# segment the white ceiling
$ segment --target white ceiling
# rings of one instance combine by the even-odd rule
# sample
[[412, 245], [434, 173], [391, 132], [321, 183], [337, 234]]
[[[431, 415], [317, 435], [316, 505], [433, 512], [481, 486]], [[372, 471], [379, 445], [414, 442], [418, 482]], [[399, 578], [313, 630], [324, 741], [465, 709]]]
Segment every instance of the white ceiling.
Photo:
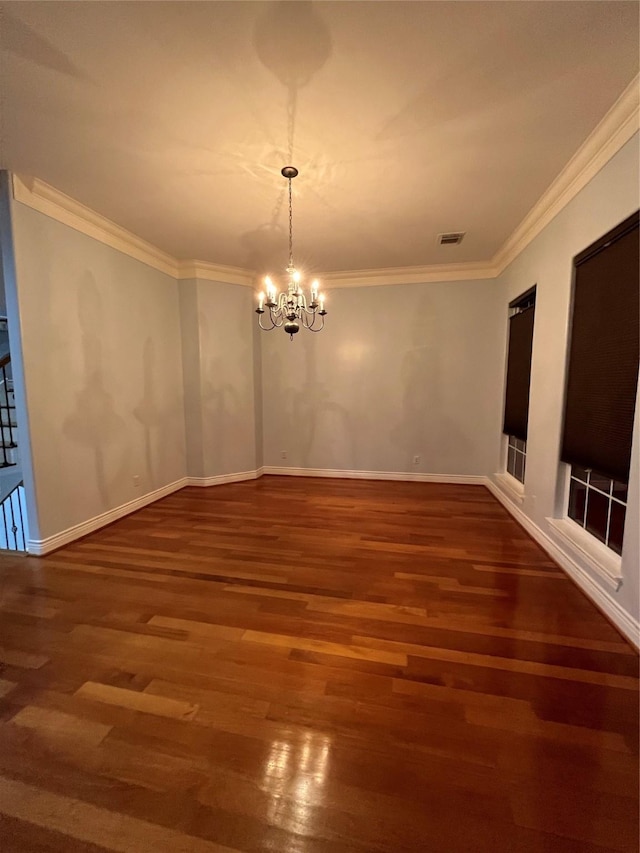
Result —
[[[286, 266], [286, 184], [279, 169], [290, 161], [301, 171], [294, 183], [294, 248], [298, 266], [315, 271], [350, 270], [490, 260], [638, 71], [638, 4], [634, 2], [544, 2], [84, 2], [1, 3], [3, 142], [0, 165], [22, 174], [36, 176], [173, 255], [256, 270]], [[452, 229], [468, 232], [460, 247], [438, 247], [436, 234]]]

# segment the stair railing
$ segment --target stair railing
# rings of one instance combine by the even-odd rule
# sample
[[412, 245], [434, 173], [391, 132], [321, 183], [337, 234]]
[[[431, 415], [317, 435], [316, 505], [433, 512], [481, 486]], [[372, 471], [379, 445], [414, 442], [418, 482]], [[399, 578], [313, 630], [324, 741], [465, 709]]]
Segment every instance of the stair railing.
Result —
[[15, 404], [10, 402], [10, 395], [14, 390], [8, 386], [13, 381], [7, 374], [7, 368], [12, 358], [8, 353], [0, 361], [0, 386], [3, 390], [0, 394], [0, 427], [2, 434], [2, 440], [0, 444], [0, 469], [16, 465], [16, 461], [11, 461], [10, 456], [7, 451], [17, 447], [14, 433], [15, 425], [13, 421], [13, 414], [15, 410]]
[[26, 551], [25, 528], [20, 489], [25, 489], [21, 480], [6, 496], [0, 504], [1, 512], [1, 520], [4, 526], [4, 541], [8, 550], [22, 551]]

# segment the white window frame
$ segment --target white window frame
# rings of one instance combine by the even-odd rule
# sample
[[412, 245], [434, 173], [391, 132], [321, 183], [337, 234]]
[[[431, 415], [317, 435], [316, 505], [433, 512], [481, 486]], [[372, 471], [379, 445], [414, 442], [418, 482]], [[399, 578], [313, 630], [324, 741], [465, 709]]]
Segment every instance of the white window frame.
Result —
[[515, 482], [522, 492], [524, 492], [524, 483], [526, 479], [527, 446], [527, 441], [524, 439], [525, 451], [516, 450], [514, 447], [514, 452], [521, 453], [524, 457], [524, 480], [521, 481], [508, 471], [508, 462], [509, 440], [512, 436], [506, 435], [505, 436], [503, 463], [503, 472]]
[[512, 502], [522, 505], [525, 498], [525, 488], [523, 483], [513, 476], [507, 470], [508, 436], [502, 432], [501, 437], [501, 469], [498, 473], [494, 474], [494, 478], [497, 484]]
[[622, 557], [568, 516], [569, 497], [571, 474], [571, 465], [560, 462], [559, 473], [559, 488], [560, 518], [546, 518], [549, 525], [551, 538], [573, 558], [586, 563], [591, 570], [602, 578], [613, 591], [617, 591], [622, 584]]
[[[625, 516], [629, 500], [623, 501], [613, 495], [612, 489], [614, 480], [610, 479], [612, 484], [610, 493], [608, 494], [590, 483], [590, 476], [593, 472], [589, 468], [587, 481], [582, 481], [578, 478], [573, 477], [572, 470], [573, 466], [569, 465], [568, 479], [569, 489], [567, 496], [567, 518], [570, 495], [570, 490], [571, 480], [573, 479], [577, 482], [583, 482], [587, 487], [587, 498], [585, 501], [585, 510], [582, 525], [574, 519], [570, 519], [579, 527], [587, 532], [586, 521], [588, 506], [588, 496], [590, 491], [594, 491], [606, 498], [608, 503], [607, 525], [605, 535], [605, 540], [609, 539], [612, 503], [616, 503], [625, 507]], [[603, 542], [596, 535], [589, 533], [599, 542], [612, 551], [607, 541]]]
[[[525, 497], [525, 482], [521, 482], [507, 470], [508, 461], [509, 435], [501, 432], [501, 441], [500, 472], [494, 475], [496, 482], [512, 501], [519, 504], [523, 504]], [[520, 303], [533, 296], [534, 311], [537, 292], [537, 283], [514, 300], [514, 302]], [[508, 317], [512, 316], [522, 310], [517, 304], [510, 303]], [[526, 470], [527, 452], [525, 448], [525, 469], [524, 479], [526, 482]], [[506, 365], [505, 367], [505, 384], [506, 382]], [[508, 356], [508, 340], [507, 342], [507, 358]]]

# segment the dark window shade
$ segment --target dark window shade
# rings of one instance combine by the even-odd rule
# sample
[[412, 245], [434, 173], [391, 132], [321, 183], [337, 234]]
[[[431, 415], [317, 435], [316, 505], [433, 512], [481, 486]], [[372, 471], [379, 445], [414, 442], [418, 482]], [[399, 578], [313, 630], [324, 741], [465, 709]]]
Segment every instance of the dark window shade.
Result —
[[533, 334], [534, 308], [530, 307], [510, 318], [508, 358], [503, 432], [526, 441], [527, 431], [532, 345]]
[[573, 314], [569, 358], [562, 451], [562, 461], [585, 467], [622, 482], [628, 482], [640, 351], [639, 244], [638, 213], [575, 259]]

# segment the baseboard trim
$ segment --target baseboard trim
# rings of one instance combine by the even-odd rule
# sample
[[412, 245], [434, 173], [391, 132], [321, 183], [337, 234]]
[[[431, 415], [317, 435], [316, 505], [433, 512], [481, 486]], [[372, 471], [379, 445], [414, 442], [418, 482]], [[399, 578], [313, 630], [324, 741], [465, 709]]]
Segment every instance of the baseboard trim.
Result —
[[355, 479], [410, 481], [440, 483], [485, 485], [485, 478], [481, 476], [443, 475], [415, 473], [391, 472], [354, 471], [339, 469], [282, 468], [265, 466], [254, 470], [207, 477], [184, 477], [174, 482], [87, 520], [42, 540], [28, 539], [27, 544], [27, 553], [34, 556], [43, 556], [118, 520], [186, 486], [207, 487], [258, 479], [264, 474]]
[[264, 466], [256, 470], [209, 477], [184, 477], [43, 540], [27, 540], [27, 551], [30, 555], [43, 556], [93, 532], [162, 498], [187, 486], [206, 487], [257, 479], [264, 474], [284, 476], [417, 482], [449, 484], [484, 485], [524, 529], [565, 572], [636, 648], [640, 647], [640, 622], [633, 619], [605, 589], [601, 586], [513, 502], [505, 491], [489, 477], [470, 475], [448, 475], [408, 472], [363, 471], [342, 469], [316, 469], [289, 467]]
[[260, 468], [255, 470], [251, 471], [220, 475], [209, 477], [187, 477], [185, 485], [200, 487], [206, 487], [257, 479], [263, 475], [263, 469]]
[[264, 466], [262, 472], [268, 475], [350, 479], [383, 480], [451, 484], [485, 485], [486, 481], [485, 476], [436, 474], [413, 472], [401, 472], [367, 471], [340, 469], [321, 469], [290, 467]]
[[556, 563], [561, 567], [578, 586], [629, 641], [637, 649], [640, 645], [640, 623], [624, 610], [612, 595], [603, 588], [578, 564], [515, 504], [491, 478], [487, 477], [484, 482], [487, 488], [525, 530]]
[[42, 556], [48, 554], [113, 522], [142, 508], [184, 487], [187, 483], [187, 478], [182, 478], [142, 496], [96, 516], [54, 535], [41, 540], [28, 539], [27, 544], [27, 551], [29, 555]]
[[523, 504], [525, 496], [524, 487], [514, 478], [507, 473], [494, 473], [492, 482], [515, 504], [519, 505]]

